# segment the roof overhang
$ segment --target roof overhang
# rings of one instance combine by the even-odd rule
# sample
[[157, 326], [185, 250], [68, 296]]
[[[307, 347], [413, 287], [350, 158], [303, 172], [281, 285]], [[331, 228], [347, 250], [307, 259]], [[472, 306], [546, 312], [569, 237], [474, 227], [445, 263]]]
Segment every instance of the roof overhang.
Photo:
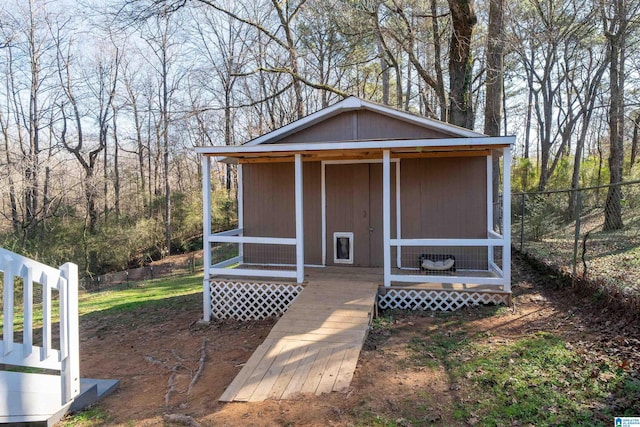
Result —
[[412, 139], [324, 142], [227, 146], [196, 147], [196, 152], [205, 156], [218, 157], [223, 157], [232, 162], [283, 161], [289, 161], [297, 154], [301, 154], [304, 160], [324, 160], [368, 158], [382, 158], [383, 150], [390, 150], [392, 157], [429, 157], [449, 155], [453, 156], [476, 155], [486, 155], [487, 151], [504, 148], [514, 144], [515, 136], [491, 137], [482, 136], [480, 137], [470, 137], [438, 139]]

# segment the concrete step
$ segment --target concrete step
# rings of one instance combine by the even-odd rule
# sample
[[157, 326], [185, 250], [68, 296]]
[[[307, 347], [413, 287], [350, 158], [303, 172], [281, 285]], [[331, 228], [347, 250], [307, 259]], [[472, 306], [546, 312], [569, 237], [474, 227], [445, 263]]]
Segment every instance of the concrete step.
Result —
[[68, 413], [77, 412], [95, 403], [100, 399], [115, 391], [119, 385], [119, 380], [81, 379], [81, 392], [73, 401], [61, 406], [60, 378], [55, 375], [30, 374], [0, 371], [0, 425], [40, 427], [51, 427]]

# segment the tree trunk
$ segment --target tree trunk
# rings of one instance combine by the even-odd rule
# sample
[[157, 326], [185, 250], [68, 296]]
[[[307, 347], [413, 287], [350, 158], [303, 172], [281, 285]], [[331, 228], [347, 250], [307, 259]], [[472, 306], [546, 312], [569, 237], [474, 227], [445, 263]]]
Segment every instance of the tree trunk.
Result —
[[169, 177], [169, 121], [168, 104], [169, 100], [168, 87], [167, 52], [166, 45], [162, 46], [162, 100], [163, 104], [162, 109], [163, 156], [164, 176], [165, 207], [164, 211], [165, 227], [165, 239], [166, 255], [171, 255], [171, 242], [172, 238], [171, 217], [171, 189]]
[[[389, 105], [390, 101], [390, 76], [389, 67], [385, 58], [386, 54], [383, 47], [382, 36], [378, 31], [377, 40], [377, 46], [380, 68], [381, 66], [382, 93], [382, 103], [385, 105]], [[373, 19], [378, 19], [377, 14]]]
[[[292, 71], [293, 82], [296, 104], [297, 119], [303, 118], [305, 113], [302, 91], [302, 81], [301, 83], [298, 63], [298, 56], [292, 29], [292, 24], [291, 22], [295, 15], [296, 14], [289, 14], [289, 0], [283, 2], [286, 9], [284, 11], [280, 1], [276, 0], [272, 0], [272, 3], [277, 12], [283, 30], [285, 34], [287, 48], [290, 66]], [[301, 0], [300, 4], [295, 8], [299, 11], [306, 0]]]
[[50, 207], [51, 201], [49, 191], [50, 193], [50, 185], [51, 171], [48, 165], [45, 169], [45, 174], [43, 186], [42, 203], [42, 211], [43, 211], [40, 224], [38, 241], [40, 253], [45, 253], [46, 249], [46, 222], [47, 212]]
[[633, 134], [631, 148], [630, 160], [629, 171], [631, 171], [636, 161], [638, 150], [638, 146], [640, 142], [640, 132], [639, 134], [640, 126], [640, 111], [636, 111], [635, 115], [634, 115], [632, 120], [633, 126]]
[[489, 22], [487, 46], [486, 91], [486, 102], [484, 118], [484, 134], [491, 136], [498, 136], [500, 133], [502, 110], [503, 64], [503, 53], [504, 49], [503, 34], [503, 30], [504, 0], [490, 0], [489, 11]]
[[18, 212], [16, 192], [13, 177], [13, 167], [12, 169], [13, 162], [10, 155], [8, 122], [4, 120], [1, 111], [0, 114], [0, 129], [2, 132], [4, 142], [4, 146], [7, 175], [9, 186], [9, 199], [11, 214], [11, 219], [12, 229], [14, 236], [18, 237], [20, 232], [20, 221]]
[[607, 34], [610, 46], [610, 109], [609, 114], [610, 152], [608, 161], [610, 170], [610, 184], [605, 205], [605, 215], [604, 230], [609, 231], [623, 228], [621, 199], [622, 195], [620, 184], [622, 182], [623, 164], [624, 95], [624, 63], [625, 59], [624, 40], [625, 26], [624, 0], [616, 0], [616, 13], [615, 19], [618, 29], [615, 34], [611, 32]]
[[[232, 138], [231, 131], [232, 133], [231, 118], [231, 99], [230, 101], [231, 93], [231, 89], [229, 85], [225, 85], [225, 96], [224, 119], [224, 131], [225, 145], [228, 146], [232, 145]], [[226, 187], [227, 195], [230, 196], [232, 187], [232, 166], [229, 162], [226, 165]]]
[[473, 127], [473, 112], [471, 91], [472, 73], [471, 39], [473, 30], [477, 20], [473, 7], [473, 0], [448, 0], [450, 9], [453, 29], [450, 41], [449, 72], [450, 86], [449, 109], [449, 123], [470, 129]]
[[121, 191], [119, 163], [119, 146], [117, 128], [117, 111], [115, 107], [113, 107], [113, 127], [114, 149], [114, 161], [113, 165], [114, 169], [114, 206], [116, 218], [116, 221], [119, 221], [120, 217], [121, 210], [120, 205], [120, 191]]
[[[108, 150], [106, 147], [106, 135], [104, 135], [105, 150], [103, 152], [103, 207], [104, 223], [105, 227], [108, 226], [109, 212], [108, 193], [109, 189], [108, 158]], [[100, 131], [106, 133], [106, 129]], [[103, 138], [103, 135], [100, 136]]]
[[35, 5], [33, 0], [29, 0], [29, 14], [30, 18], [29, 31], [29, 45], [30, 55], [29, 62], [31, 77], [30, 85], [29, 108], [29, 120], [28, 124], [29, 136], [29, 146], [24, 176], [26, 187], [24, 192], [26, 216], [26, 221], [25, 221], [27, 236], [32, 236], [32, 232], [37, 222], [39, 181], [38, 171], [39, 165], [39, 131], [40, 125], [39, 92], [42, 83], [40, 80], [40, 53], [36, 36], [36, 30], [37, 24], [35, 20]]
[[[484, 119], [484, 134], [491, 136], [498, 136], [500, 133], [502, 110], [503, 68], [503, 30], [504, 0], [490, 0], [489, 11], [489, 22], [487, 46], [486, 97], [486, 101]], [[492, 192], [494, 201], [499, 200], [500, 168], [500, 161], [496, 152], [492, 157], [492, 179], [493, 187]], [[493, 223], [495, 228], [498, 224], [499, 218], [497, 210], [493, 209], [494, 214]]]
[[437, 0], [431, 0], [431, 13], [433, 17], [432, 20], [432, 33], [434, 44], [434, 65], [436, 77], [438, 100], [440, 105], [440, 121], [448, 121], [448, 108], [447, 106], [448, 102], [445, 90], [444, 75], [442, 68], [442, 57], [440, 41], [439, 39], [440, 35], [440, 30], [438, 20], [438, 15]]

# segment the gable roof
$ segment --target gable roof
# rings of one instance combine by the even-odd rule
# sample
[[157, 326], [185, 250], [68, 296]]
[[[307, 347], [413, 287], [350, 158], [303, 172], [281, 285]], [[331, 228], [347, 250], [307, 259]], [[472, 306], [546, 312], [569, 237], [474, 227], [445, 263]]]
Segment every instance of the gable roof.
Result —
[[253, 146], [261, 144], [273, 144], [286, 137], [301, 131], [321, 122], [345, 112], [357, 110], [366, 110], [381, 114], [405, 122], [432, 130], [444, 133], [449, 135], [453, 138], [458, 137], [485, 137], [486, 135], [474, 131], [436, 120], [420, 116], [379, 104], [363, 100], [355, 96], [351, 96], [339, 102], [309, 115], [305, 117], [246, 142], [244, 146]]
[[[313, 158], [334, 159], [359, 158], [363, 159], [382, 158], [383, 150], [388, 150], [395, 156], [425, 156], [432, 152], [457, 152], [459, 156], [467, 152], [488, 152], [492, 149], [502, 149], [515, 143], [515, 136], [490, 137], [480, 133], [436, 120], [423, 117], [357, 98], [352, 96], [321, 110], [238, 146], [202, 146], [194, 148], [196, 152], [205, 156], [219, 157], [219, 161], [234, 163], [240, 161], [293, 161], [294, 155], [301, 154], [308, 160]], [[310, 132], [314, 126], [330, 125], [331, 121], [350, 114], [355, 117], [361, 113], [383, 116], [399, 123], [406, 123], [414, 128], [426, 130], [424, 136], [418, 136], [421, 132], [410, 131], [416, 136], [399, 134], [395, 137], [371, 138], [371, 133], [361, 138], [335, 140], [331, 138], [305, 141], [304, 134]], [[297, 141], [297, 135], [303, 138]]]

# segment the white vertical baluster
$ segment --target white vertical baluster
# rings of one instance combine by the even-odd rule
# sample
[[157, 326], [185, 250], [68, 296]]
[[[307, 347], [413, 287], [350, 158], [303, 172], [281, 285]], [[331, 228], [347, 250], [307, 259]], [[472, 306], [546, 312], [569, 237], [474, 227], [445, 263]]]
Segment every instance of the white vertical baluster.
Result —
[[23, 357], [27, 357], [32, 353], [33, 337], [33, 271], [31, 267], [25, 264], [22, 269], [21, 276], [23, 280]]
[[41, 360], [46, 360], [50, 355], [52, 337], [51, 339], [51, 289], [48, 277], [43, 273], [41, 280], [41, 283], [43, 287], [42, 305], [43, 315], [43, 337], [42, 339], [43, 343], [41, 351]]
[[13, 351], [14, 331], [13, 333], [14, 311], [14, 269], [12, 257], [5, 255], [2, 260], [4, 265], [3, 267], [4, 275], [4, 302], [3, 347], [4, 357]]

